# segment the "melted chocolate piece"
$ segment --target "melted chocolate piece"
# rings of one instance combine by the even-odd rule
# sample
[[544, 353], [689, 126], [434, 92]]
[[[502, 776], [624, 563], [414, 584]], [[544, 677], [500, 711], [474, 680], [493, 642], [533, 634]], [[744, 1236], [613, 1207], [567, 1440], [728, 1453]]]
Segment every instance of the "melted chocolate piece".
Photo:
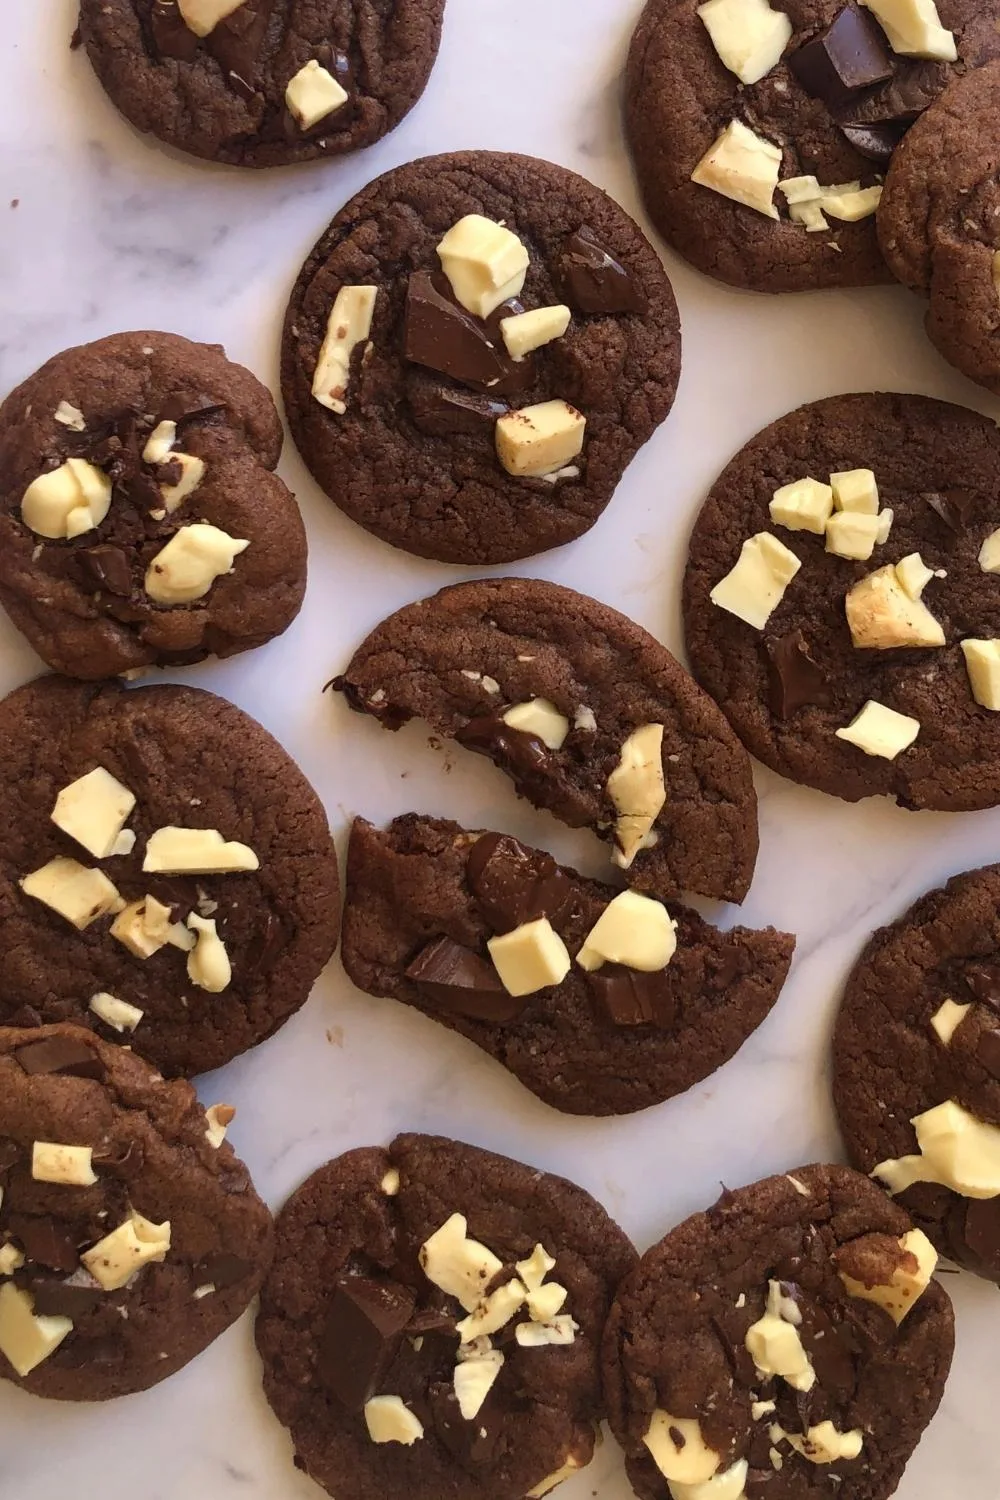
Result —
[[154, 46], [160, 58], [170, 58], [186, 62], [192, 62], [197, 55], [199, 39], [185, 23], [175, 0], [154, 0], [149, 21]]
[[965, 1211], [963, 1236], [968, 1249], [994, 1273], [1000, 1266], [1000, 1199], [995, 1198], [983, 1200], [968, 1200]]
[[511, 409], [506, 402], [486, 395], [426, 382], [420, 382], [407, 392], [410, 410], [415, 424], [420, 431], [432, 436], [465, 435], [493, 440], [496, 422]]
[[806, 92], [832, 109], [850, 100], [856, 94], [894, 76], [894, 61], [884, 33], [870, 12], [848, 3], [826, 30], [787, 57], [788, 67]]
[[676, 998], [671, 994], [667, 972], [645, 973], [617, 965], [606, 965], [599, 970], [587, 975], [587, 984], [608, 1018], [617, 1026], [653, 1025], [668, 1030], [675, 1023], [677, 1014]]
[[887, 121], [879, 123], [865, 124], [850, 122], [842, 123], [839, 127], [846, 140], [858, 154], [876, 163], [881, 167], [887, 166], [896, 147], [904, 136], [908, 123]]
[[572, 897], [571, 884], [550, 855], [532, 850], [513, 837], [489, 832], [479, 838], [469, 853], [466, 877], [484, 917], [496, 933], [506, 933], [527, 922], [546, 916], [553, 923], [562, 916]]
[[215, 1253], [205, 1258], [194, 1267], [192, 1272], [196, 1286], [210, 1284], [214, 1285], [217, 1291], [224, 1290], [241, 1282], [255, 1270], [253, 1264], [234, 1254], [225, 1251]]
[[966, 965], [962, 973], [962, 979], [975, 1001], [995, 1011], [1000, 1013], [1000, 964], [981, 962], [974, 962]]
[[268, 26], [273, 0], [248, 0], [217, 25], [205, 39], [203, 44], [227, 74], [237, 74], [244, 80], [253, 80], [257, 73], [257, 61]]
[[287, 944], [288, 935], [280, 918], [269, 910], [265, 915], [263, 925], [255, 932], [247, 950], [245, 961], [249, 970], [255, 970], [261, 973], [267, 973], [278, 955]]
[[340, 1281], [334, 1291], [318, 1352], [318, 1371], [327, 1389], [350, 1411], [361, 1411], [366, 1403], [377, 1391], [397, 1352], [414, 1307], [414, 1292], [398, 1284], [359, 1277], [349, 1277]]
[[975, 506], [975, 497], [967, 492], [956, 489], [951, 489], [941, 493], [924, 493], [920, 497], [954, 533], [959, 534], [963, 531]]
[[386, 698], [377, 703], [366, 700], [357, 687], [342, 676], [337, 676], [324, 686], [324, 692], [328, 688], [343, 695], [353, 711], [374, 717], [386, 728], [393, 731], [398, 730], [414, 716], [410, 713], [395, 706]]
[[459, 728], [455, 735], [456, 741], [464, 747], [488, 757], [510, 774], [518, 786], [530, 787], [543, 784], [552, 763], [552, 753], [539, 737], [507, 725], [500, 715], [483, 715], [475, 717]]
[[119, 547], [103, 544], [88, 549], [76, 551], [74, 555], [76, 564], [85, 586], [126, 598], [130, 596], [132, 589], [131, 569], [125, 552]]
[[647, 300], [623, 266], [599, 243], [591, 230], [585, 226], [564, 241], [559, 267], [569, 300], [576, 309], [587, 314], [645, 313], [648, 306]]
[[987, 1072], [993, 1077], [1000, 1080], [1000, 1030], [990, 1029], [981, 1033], [978, 1039], [976, 1049], [976, 1058]]
[[768, 656], [769, 674], [769, 704], [772, 712], [781, 719], [789, 719], [799, 708], [809, 705], [828, 706], [831, 700], [822, 670], [809, 654], [808, 644], [802, 631], [796, 630], [783, 636], [768, 638], [765, 643]]
[[13, 1055], [25, 1073], [32, 1076], [45, 1075], [71, 1076], [103, 1081], [105, 1077], [104, 1066], [97, 1054], [86, 1044], [69, 1037], [51, 1037], [41, 1041], [28, 1044], [15, 1050]]
[[28, 1261], [55, 1271], [72, 1272], [79, 1267], [76, 1239], [65, 1224], [60, 1223], [51, 1217], [11, 1213], [6, 1221], [6, 1227], [21, 1246]]
[[[29, 1280], [27, 1284], [33, 1298], [33, 1314], [43, 1316], [65, 1316], [74, 1321], [112, 1305], [109, 1300], [109, 1296], [87, 1272], [81, 1272], [67, 1281], [48, 1279]], [[88, 1358], [92, 1352], [88, 1343]]]
[[421, 994], [449, 1011], [491, 1024], [506, 1024], [518, 1018], [526, 1006], [526, 999], [512, 996], [506, 991], [492, 966], [475, 952], [443, 936], [433, 940], [421, 949], [406, 968], [406, 977], [416, 983]]

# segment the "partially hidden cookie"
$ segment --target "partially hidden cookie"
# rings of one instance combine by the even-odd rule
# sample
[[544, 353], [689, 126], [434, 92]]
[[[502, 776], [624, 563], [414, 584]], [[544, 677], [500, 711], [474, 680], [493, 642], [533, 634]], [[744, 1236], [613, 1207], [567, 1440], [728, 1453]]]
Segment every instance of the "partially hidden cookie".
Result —
[[334, 685], [354, 708], [393, 730], [416, 716], [441, 735], [487, 756], [513, 780], [517, 792], [570, 826], [590, 828], [612, 846], [611, 858], [635, 888], [663, 898], [685, 890], [739, 902], [749, 888], [758, 849], [756, 806], [749, 761], [719, 710], [661, 645], [634, 623], [607, 606], [551, 582], [523, 579], [496, 579], [454, 586], [396, 612], [370, 634]]
[[1000, 148], [1000, 116], [995, 105], [1000, 84], [1000, 62], [955, 81], [909, 135], [894, 158], [877, 217], [881, 249], [892, 273], [909, 288], [930, 298], [926, 322], [927, 333], [944, 358], [974, 381], [1000, 393], [1000, 193], [995, 166]]
[[335, 946], [340, 915], [336, 855], [322, 806], [296, 765], [262, 727], [228, 702], [204, 691], [178, 686], [126, 689], [117, 684], [93, 686], [48, 676], [0, 701], [0, 1021], [10, 1024], [75, 1021], [136, 1049], [168, 1075], [192, 1075], [218, 1067], [272, 1034], [302, 1005]]
[[151, 666], [177, 665], [235, 653], [263, 644], [286, 629], [300, 609], [306, 584], [306, 536], [295, 499], [275, 472], [283, 433], [271, 395], [249, 371], [227, 360], [222, 346], [197, 344], [170, 333], [121, 333], [57, 354], [11, 393], [0, 407], [0, 603], [49, 667], [73, 676], [95, 680]]
[[382, 833], [360, 818], [353, 825], [349, 847], [342, 953], [347, 973], [362, 991], [403, 1001], [479, 1045], [546, 1102], [565, 1112], [589, 1115], [629, 1114], [675, 1096], [705, 1078], [733, 1055], [774, 1006], [789, 968], [795, 939], [774, 929], [717, 931], [690, 908], [656, 901], [582, 876], [513, 838], [493, 832], [468, 832], [452, 822], [409, 815], [398, 818]]
[[28, 1030], [0, 1028], [0, 1376], [43, 1398], [98, 1402], [149, 1388], [184, 1367], [240, 1316], [256, 1293], [272, 1259], [272, 1217], [224, 1136], [235, 1112], [225, 1105], [204, 1110], [187, 1082], [167, 1082], [141, 1058], [73, 1025]]
[[841, 1127], [852, 1161], [893, 1194], [944, 1255], [973, 1272], [1000, 1283], [1000, 865], [960, 875], [921, 899], [897, 921], [875, 932], [854, 967], [844, 994], [833, 1045], [834, 1095]]
[[420, 159], [377, 178], [343, 208], [309, 255], [293, 289], [284, 330], [281, 380], [291, 433], [317, 482], [346, 514], [374, 535], [411, 553], [446, 562], [481, 565], [510, 561], [565, 544], [589, 530], [601, 515], [629, 462], [669, 413], [680, 373], [680, 335], [676, 302], [660, 260], [632, 219], [607, 195], [566, 168], [520, 155], [474, 151]]
[[908, 128], [954, 79], [1000, 55], [996, 5], [989, 0], [870, 1], [866, 8], [843, 0], [648, 0], [631, 45], [626, 77], [625, 116], [637, 174], [650, 217], [670, 244], [703, 272], [738, 286], [771, 292], [869, 284], [887, 279], [873, 219], [887, 168]]
[[297, 1465], [339, 1500], [380, 1500], [405, 1492], [420, 1500], [536, 1500], [590, 1462], [603, 1412], [599, 1359], [602, 1334], [616, 1286], [637, 1259], [629, 1240], [590, 1194], [564, 1180], [501, 1156], [439, 1137], [403, 1134], [387, 1149], [354, 1150], [320, 1168], [297, 1190], [278, 1217], [275, 1265], [263, 1289], [256, 1329], [267, 1398], [295, 1444]]
[[906, 807], [958, 811], [990, 807], [1000, 802], [1000, 537], [995, 499], [1000, 485], [1000, 437], [994, 422], [974, 411], [916, 395], [854, 394], [814, 402], [776, 421], [740, 450], [713, 487], [694, 527], [684, 584], [683, 609], [688, 652], [696, 679], [713, 695], [750, 752], [782, 775], [850, 801], [886, 793]]
[[238, 166], [268, 167], [339, 155], [369, 146], [395, 127], [423, 94], [438, 51], [445, 0], [395, 0], [391, 6], [370, 6], [366, 0], [80, 0], [79, 34], [102, 85], [117, 108], [136, 128], [197, 157]]
[[646, 1253], [619, 1289], [603, 1345], [606, 1392], [612, 1431], [625, 1450], [628, 1475], [640, 1500], [815, 1500], [835, 1494], [843, 1500], [887, 1500], [940, 1402], [952, 1357], [955, 1330], [951, 1302], [932, 1275], [938, 1258], [928, 1240], [874, 1184], [844, 1166], [809, 1166], [723, 1194], [713, 1207], [686, 1220]]

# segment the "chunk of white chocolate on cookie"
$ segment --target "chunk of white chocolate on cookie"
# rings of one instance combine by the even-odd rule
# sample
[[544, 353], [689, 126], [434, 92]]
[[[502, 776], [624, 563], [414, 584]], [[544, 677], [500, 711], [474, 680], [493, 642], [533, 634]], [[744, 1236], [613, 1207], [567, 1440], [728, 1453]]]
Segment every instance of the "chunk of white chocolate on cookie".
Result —
[[772, 198], [778, 182], [782, 158], [781, 150], [771, 142], [757, 135], [741, 122], [734, 120], [721, 133], [698, 163], [691, 174], [692, 181], [775, 220], [780, 217]]
[[875, 15], [886, 34], [892, 50], [898, 54], [950, 62], [957, 62], [958, 54], [954, 34], [942, 26], [934, 0], [859, 0]]
[[65, 787], [58, 793], [51, 817], [52, 822], [98, 860], [112, 856], [125, 823], [136, 805], [136, 799], [132, 792], [103, 767], [98, 766]]
[[640, 851], [654, 841], [653, 827], [666, 802], [667, 796], [662, 753], [664, 725], [648, 724], [635, 729], [622, 744], [618, 764], [608, 776], [606, 787], [607, 793], [617, 812], [615, 827], [616, 850], [612, 854], [613, 862], [623, 869], [629, 869]]
[[1000, 640], [967, 638], [960, 643], [974, 700], [977, 704], [991, 711], [1000, 711]]
[[780, 487], [774, 491], [769, 507], [770, 516], [773, 523], [791, 530], [803, 530], [823, 536], [827, 522], [833, 513], [833, 492], [831, 486], [806, 477]]
[[[1000, 527], [989, 534], [982, 544], [978, 554], [978, 561], [980, 569], [984, 572], [992, 574], [1000, 573]], [[1000, 257], [1000, 250], [996, 253]]]
[[565, 334], [572, 318], [569, 306], [559, 304], [544, 307], [509, 316], [500, 320], [500, 329], [508, 353], [515, 362], [521, 361], [530, 353]]
[[398, 1395], [380, 1395], [369, 1399], [364, 1408], [365, 1421], [371, 1441], [378, 1444], [391, 1442], [409, 1446], [424, 1437], [424, 1428], [419, 1420]]
[[546, 917], [521, 924], [511, 932], [489, 939], [487, 945], [497, 974], [508, 993], [516, 997], [530, 995], [542, 989], [562, 983], [571, 968], [570, 956], [562, 939], [555, 931]]
[[192, 32], [202, 38], [208, 36], [220, 22], [228, 18], [244, 4], [246, 0], [177, 0], [178, 8], [185, 23]]
[[906, 647], [940, 647], [945, 645], [945, 634], [940, 624], [920, 600], [911, 596], [901, 584], [895, 567], [888, 565], [862, 578], [848, 593], [845, 600], [846, 616], [854, 648], [884, 650]]
[[542, 478], [561, 469], [579, 455], [583, 448], [586, 418], [566, 401], [555, 399], [507, 413], [497, 420], [495, 432], [496, 451], [503, 468], [513, 476]]
[[723, 64], [746, 86], [756, 83], [777, 65], [792, 34], [792, 24], [784, 12], [772, 8], [767, 0], [707, 0], [697, 7], [697, 13], [708, 30], [715, 50]]
[[173, 605], [192, 602], [205, 597], [219, 578], [233, 571], [235, 559], [251, 545], [248, 540], [233, 538], [221, 529], [206, 523], [194, 523], [182, 527], [151, 560], [145, 576], [144, 585], [147, 594], [156, 604]]
[[763, 1376], [782, 1378], [797, 1391], [808, 1392], [816, 1384], [816, 1372], [802, 1343], [794, 1317], [798, 1310], [783, 1293], [780, 1282], [771, 1279], [765, 1313], [746, 1332], [744, 1343], [757, 1369]]
[[894, 1194], [918, 1182], [938, 1183], [965, 1197], [976, 1199], [988, 1199], [1000, 1196], [1000, 1128], [978, 1119], [955, 1100], [949, 1100], [911, 1119], [920, 1153], [896, 1159], [889, 1159], [877, 1165], [872, 1173]]
[[217, 930], [216, 920], [201, 917], [193, 911], [187, 918], [187, 926], [195, 934], [196, 942], [187, 959], [187, 973], [192, 983], [209, 993], [220, 993], [229, 987], [232, 980], [232, 968], [227, 949]]
[[521, 240], [509, 228], [475, 212], [465, 216], [448, 231], [437, 246], [437, 253], [456, 300], [469, 312], [480, 318], [486, 318], [504, 302], [518, 296], [522, 290], [529, 263], [528, 252]]
[[897, 1239], [885, 1234], [868, 1234], [843, 1244], [833, 1255], [840, 1280], [851, 1297], [871, 1302], [883, 1308], [898, 1325], [907, 1317], [929, 1284], [938, 1261], [938, 1253], [921, 1230], [913, 1229]]
[[328, 318], [327, 328], [314, 371], [311, 392], [317, 402], [340, 416], [346, 413], [346, 397], [350, 381], [352, 356], [355, 347], [369, 340], [379, 288], [373, 285], [361, 284], [341, 286]]
[[693, 1485], [682, 1484], [675, 1481], [668, 1484], [672, 1500], [744, 1500], [749, 1467], [747, 1459], [741, 1459], [725, 1470], [717, 1473], [707, 1480]]
[[43, 903], [82, 931], [100, 917], [121, 909], [124, 905], [115, 886], [100, 870], [87, 868], [69, 858], [57, 857], [18, 882], [25, 894]]
[[176, 875], [219, 874], [257, 871], [260, 860], [250, 847], [237, 841], [226, 841], [217, 829], [184, 828], [168, 825], [155, 831], [147, 842], [143, 865], [143, 872]]
[[665, 968], [676, 951], [676, 926], [663, 903], [632, 891], [626, 891], [613, 898], [589, 932], [575, 960], [588, 972], [598, 971], [606, 962], [620, 964], [641, 972], [656, 972]]
[[11, 1282], [6, 1282], [0, 1289], [0, 1352], [21, 1378], [25, 1378], [39, 1365], [51, 1356], [73, 1329], [73, 1323], [69, 1318], [58, 1316], [36, 1316], [33, 1312], [33, 1299], [30, 1293], [16, 1286]]
[[92, 1147], [67, 1145], [43, 1141], [34, 1141], [32, 1151], [31, 1175], [35, 1181], [70, 1186], [89, 1187], [99, 1181], [92, 1167]]
[[967, 1004], [958, 1004], [949, 998], [944, 1000], [930, 1019], [930, 1026], [943, 1046], [949, 1046], [957, 1029], [973, 1007], [971, 1003]]
[[69, 458], [58, 468], [36, 478], [25, 491], [21, 503], [21, 515], [25, 525], [37, 535], [53, 540], [72, 539], [97, 527], [104, 521], [110, 508], [112, 495], [111, 482], [101, 469], [80, 458]]
[[743, 542], [739, 558], [731, 571], [711, 590], [710, 601], [758, 630], [763, 630], [771, 615], [783, 598], [786, 588], [801, 567], [800, 559], [778, 539], [763, 531]]
[[696, 1419], [677, 1417], [658, 1407], [653, 1413], [643, 1441], [659, 1471], [670, 1483], [693, 1484], [702, 1483], [712, 1478], [718, 1470], [722, 1461], [720, 1453], [709, 1446]]
[[829, 518], [825, 526], [826, 543], [825, 550], [829, 553], [851, 560], [866, 561], [870, 559], [879, 537], [879, 520], [877, 516], [853, 511], [837, 512]]
[[153, 1223], [133, 1210], [130, 1217], [81, 1256], [81, 1262], [105, 1291], [115, 1291], [125, 1286], [134, 1274], [148, 1264], [164, 1262], [171, 1246], [171, 1226], [169, 1221], [159, 1224]]
[[175, 513], [190, 495], [200, 487], [206, 471], [206, 465], [200, 457], [182, 452], [177, 452], [170, 455], [170, 463], [180, 466], [180, 477], [174, 482], [160, 481], [159, 488], [164, 510], [169, 514]]
[[420, 1265], [428, 1279], [443, 1292], [456, 1298], [466, 1312], [472, 1313], [482, 1300], [487, 1285], [503, 1268], [502, 1262], [483, 1244], [468, 1236], [465, 1216], [455, 1213], [422, 1245], [419, 1254]]
[[569, 720], [547, 699], [536, 698], [520, 704], [515, 704], [504, 712], [501, 717], [508, 726], [538, 738], [551, 750], [560, 750], [570, 730]]
[[135, 1031], [143, 1017], [144, 1011], [107, 992], [99, 992], [91, 996], [88, 1007], [91, 1012], [112, 1029], [120, 1033]]
[[810, 1462], [817, 1464], [827, 1464], [842, 1460], [855, 1460], [862, 1452], [864, 1435], [861, 1429], [840, 1432], [832, 1421], [827, 1420], [809, 1427], [804, 1435], [785, 1432], [783, 1436], [795, 1450]]
[[310, 59], [288, 82], [285, 92], [285, 101], [289, 112], [303, 131], [309, 131], [348, 102], [349, 95], [332, 73], [316, 59]]
[[869, 756], [893, 760], [913, 744], [920, 732], [920, 721], [900, 713], [874, 700], [868, 700], [849, 725], [835, 731], [836, 737], [856, 746]]

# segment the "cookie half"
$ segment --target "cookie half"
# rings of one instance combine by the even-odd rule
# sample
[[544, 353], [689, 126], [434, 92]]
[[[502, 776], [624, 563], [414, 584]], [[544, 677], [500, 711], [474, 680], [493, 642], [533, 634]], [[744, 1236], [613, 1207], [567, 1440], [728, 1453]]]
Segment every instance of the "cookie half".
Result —
[[166, 1081], [136, 1054], [104, 1042], [81, 1028], [64, 1025], [28, 1030], [0, 1028], [0, 1376], [41, 1397], [73, 1401], [106, 1400], [146, 1389], [181, 1369], [241, 1315], [259, 1288], [274, 1253], [272, 1218], [224, 1136], [235, 1111], [221, 1105], [205, 1111], [188, 1083]]
[[834, 1039], [834, 1095], [841, 1127], [852, 1161], [894, 1194], [942, 1253], [973, 1272], [1000, 1283], [1000, 1144], [1000, 865], [960, 875], [921, 899], [898, 920], [874, 933], [848, 980]]
[[874, 216], [886, 170], [911, 123], [945, 90], [951, 80], [1000, 55], [996, 5], [978, 0], [943, 0], [914, 10], [908, 22], [890, 0], [874, 0], [865, 8], [838, 0], [752, 0], [745, 4], [732, 0], [648, 0], [631, 45], [626, 77], [625, 117], [637, 174], [650, 217], [670, 244], [704, 273], [738, 286], [769, 292], [870, 284], [888, 279], [879, 249]]
[[340, 908], [336, 856], [321, 803], [293, 761], [260, 725], [232, 705], [209, 693], [177, 685], [127, 690], [118, 685], [91, 686], [49, 676], [18, 690], [0, 703], [0, 757], [3, 815], [0, 821], [0, 1019], [10, 1025], [74, 1020], [139, 1050], [168, 1075], [192, 1075], [220, 1066], [273, 1033], [302, 1005], [336, 944]]
[[891, 272], [904, 284], [930, 298], [925, 327], [931, 340], [948, 361], [975, 382], [1000, 393], [1000, 241], [997, 234], [1000, 193], [993, 164], [1000, 149], [1000, 119], [995, 106], [1000, 80], [1000, 61], [955, 82], [911, 132], [893, 160], [878, 213], [879, 242]]
[[1000, 802], [1000, 701], [989, 685], [989, 664], [1000, 649], [1000, 549], [995, 499], [1000, 480], [1000, 438], [992, 420], [958, 406], [910, 395], [856, 394], [811, 403], [770, 425], [738, 453], [713, 487], [693, 529], [682, 607], [688, 652], [696, 678], [711, 693], [752, 755], [789, 778], [851, 801], [873, 794], [890, 794], [906, 807], [958, 811], [988, 807]]
[[663, 904], [580, 875], [508, 835], [468, 832], [455, 823], [407, 814], [382, 833], [363, 820], [354, 822], [349, 848], [342, 955], [347, 974], [365, 992], [401, 1000], [479, 1045], [552, 1107], [574, 1114], [603, 1115], [631, 1113], [675, 1096], [705, 1078], [733, 1055], [774, 1006], [788, 972], [795, 939], [774, 929], [719, 932], [688, 907]]
[[422, 95], [438, 52], [445, 0], [397, 0], [389, 7], [372, 7], [363, 0], [80, 0], [80, 36], [101, 83], [117, 108], [136, 128], [197, 157], [238, 166], [266, 167], [343, 154], [372, 144], [396, 126]]
[[347, 515], [381, 539], [420, 556], [473, 566], [505, 562], [565, 544], [590, 530], [608, 503], [627, 465], [671, 410], [680, 370], [679, 319], [671, 287], [658, 257], [630, 217], [607, 195], [568, 169], [525, 156], [477, 151], [430, 157], [402, 166], [373, 181], [343, 208], [310, 254], [294, 287], [283, 332], [282, 385], [289, 427], [317, 483]]
[[237, 653], [263, 644], [286, 629], [300, 610], [306, 584], [307, 546], [296, 500], [275, 472], [283, 433], [271, 395], [249, 371], [227, 360], [221, 346], [196, 344], [172, 334], [140, 332], [115, 335], [59, 353], [13, 391], [0, 408], [0, 603], [49, 667], [83, 679], [105, 678], [153, 665], [178, 665]]
[[953, 1353], [954, 1332], [951, 1302], [932, 1276], [937, 1256], [923, 1235], [871, 1182], [842, 1166], [810, 1166], [723, 1194], [714, 1207], [685, 1221], [647, 1252], [619, 1289], [603, 1348], [610, 1426], [625, 1450], [628, 1475], [640, 1500], [684, 1500], [693, 1490], [705, 1500], [803, 1500], [838, 1494], [844, 1500], [887, 1500], [940, 1401]]
[[503, 1157], [440, 1137], [403, 1134], [387, 1149], [355, 1150], [317, 1170], [294, 1194], [278, 1218], [275, 1266], [264, 1287], [256, 1330], [267, 1398], [296, 1445], [296, 1464], [339, 1500], [377, 1500], [406, 1491], [421, 1500], [515, 1500], [544, 1493], [590, 1462], [603, 1409], [600, 1380], [600, 1342], [615, 1288], [637, 1259], [629, 1241], [594, 1198], [568, 1182]]
[[421, 718], [437, 733], [488, 757], [513, 780], [517, 793], [572, 827], [588, 827], [613, 846], [612, 858], [635, 888], [665, 899], [684, 889], [739, 902], [749, 889], [757, 853], [756, 803], [749, 760], [718, 709], [663, 647], [636, 624], [602, 603], [550, 582], [526, 579], [495, 579], [454, 586], [397, 612], [371, 633], [333, 685], [356, 711], [371, 715], [387, 729], [397, 729], [410, 718]]

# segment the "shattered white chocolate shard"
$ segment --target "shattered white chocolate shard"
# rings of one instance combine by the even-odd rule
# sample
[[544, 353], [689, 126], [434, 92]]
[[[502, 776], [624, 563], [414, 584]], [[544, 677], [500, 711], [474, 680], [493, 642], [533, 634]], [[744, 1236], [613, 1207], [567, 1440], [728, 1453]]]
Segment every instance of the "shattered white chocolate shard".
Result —
[[376, 285], [343, 285], [338, 293], [328, 318], [327, 330], [319, 353], [312, 383], [312, 394], [315, 400], [338, 415], [346, 414], [346, 398], [350, 380], [352, 354], [357, 345], [369, 339], [378, 293]]
[[741, 122], [733, 120], [719, 135], [691, 173], [692, 181], [775, 220], [780, 217], [773, 200], [781, 167], [782, 151], [771, 142], [757, 135]]
[[745, 85], [757, 83], [777, 65], [792, 34], [792, 24], [784, 12], [772, 8], [767, 0], [707, 0], [697, 7], [697, 13], [707, 28], [716, 52], [725, 66]]

